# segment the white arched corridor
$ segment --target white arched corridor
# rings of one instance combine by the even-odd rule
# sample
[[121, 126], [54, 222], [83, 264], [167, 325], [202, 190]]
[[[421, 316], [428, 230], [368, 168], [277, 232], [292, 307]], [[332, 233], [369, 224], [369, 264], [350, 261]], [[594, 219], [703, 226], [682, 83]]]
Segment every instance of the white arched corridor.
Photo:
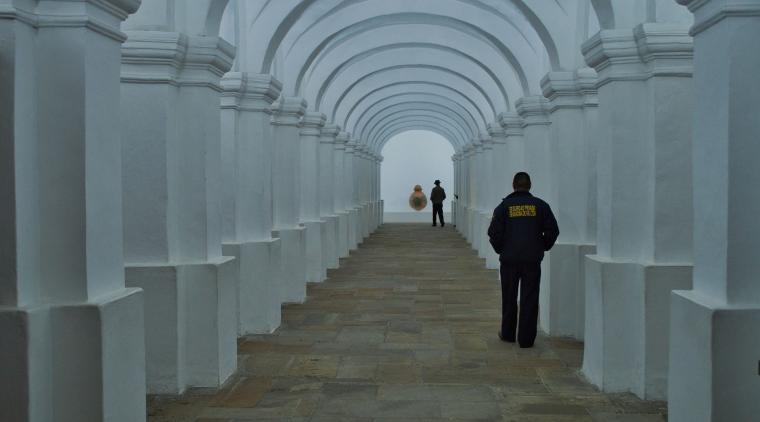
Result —
[[523, 169], [532, 175], [535, 194], [553, 205], [562, 234], [543, 266], [540, 324], [546, 335], [584, 341], [582, 376], [604, 392], [631, 392], [646, 400], [668, 400], [669, 421], [753, 421], [760, 412], [758, 364], [760, 345], [759, 193], [757, 102], [760, 98], [760, 0], [0, 0], [0, 399], [1, 421], [143, 421], [146, 395], [179, 395], [191, 388], [220, 388], [238, 369], [237, 338], [274, 332], [282, 322], [281, 305], [305, 302], [308, 283], [319, 283], [384, 222], [381, 186], [382, 147], [393, 137], [408, 131], [434, 131], [453, 145], [454, 179], [448, 190], [454, 224], [491, 270], [500, 264], [485, 235], [493, 209], [510, 189], [511, 175]]

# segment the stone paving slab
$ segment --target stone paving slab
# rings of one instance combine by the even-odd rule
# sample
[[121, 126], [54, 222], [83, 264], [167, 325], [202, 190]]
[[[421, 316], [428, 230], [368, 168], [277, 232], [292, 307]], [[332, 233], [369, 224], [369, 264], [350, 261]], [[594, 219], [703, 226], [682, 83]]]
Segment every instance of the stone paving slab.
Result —
[[665, 422], [666, 403], [642, 401], [630, 394], [601, 394], [577, 373], [583, 358], [583, 344], [571, 339], [540, 336], [533, 349], [524, 349], [499, 341], [500, 294], [497, 272], [485, 269], [484, 263], [454, 229], [414, 224], [385, 224], [342, 263], [340, 269], [329, 271], [326, 282], [309, 285], [307, 302], [283, 306], [283, 325], [273, 334], [241, 338], [238, 343], [239, 371], [220, 391], [195, 390], [179, 398], [149, 397], [149, 422], [239, 422], [262, 421], [327, 422], [442, 421], [577, 422]]

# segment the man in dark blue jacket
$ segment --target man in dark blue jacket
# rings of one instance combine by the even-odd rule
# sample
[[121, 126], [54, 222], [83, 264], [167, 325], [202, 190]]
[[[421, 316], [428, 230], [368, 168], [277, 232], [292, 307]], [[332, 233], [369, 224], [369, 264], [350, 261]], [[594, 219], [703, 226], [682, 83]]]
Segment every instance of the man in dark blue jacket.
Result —
[[[502, 290], [502, 320], [499, 338], [507, 342], [515, 342], [516, 338], [522, 348], [532, 347], [536, 338], [539, 300], [539, 290], [542, 260], [545, 252], [552, 248], [559, 234], [557, 223], [549, 205], [542, 200], [530, 194], [531, 182], [529, 175], [523, 171], [514, 175], [513, 184], [514, 192], [505, 198], [495, 210], [488, 232], [490, 242], [495, 252], [500, 255], [500, 271]], [[520, 292], [519, 331], [518, 329], [517, 300], [518, 286]]]

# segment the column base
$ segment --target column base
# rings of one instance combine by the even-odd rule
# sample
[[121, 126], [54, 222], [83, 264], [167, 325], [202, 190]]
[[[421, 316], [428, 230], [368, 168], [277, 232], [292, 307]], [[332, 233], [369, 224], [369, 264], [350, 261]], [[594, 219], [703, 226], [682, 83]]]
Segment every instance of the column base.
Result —
[[281, 229], [273, 231], [272, 237], [279, 237], [281, 241], [281, 268], [280, 299], [281, 303], [304, 303], [306, 296], [306, 229], [303, 227], [292, 227], [294, 228]]
[[350, 216], [348, 212], [341, 212], [337, 213], [338, 218], [338, 241], [337, 245], [338, 253], [339, 258], [345, 258], [349, 256], [349, 236]]
[[360, 220], [359, 215], [359, 208], [353, 208], [346, 211], [349, 213], [348, 243], [349, 250], [356, 250], [358, 247], [360, 235], [359, 224]]
[[690, 289], [692, 284], [692, 267], [688, 265], [643, 264], [634, 262], [615, 261], [609, 258], [591, 254], [585, 258], [585, 346], [582, 373], [594, 384], [606, 392], [631, 392], [644, 399], [665, 400], [667, 391], [668, 352], [670, 309], [669, 295], [672, 290]]
[[370, 233], [371, 217], [371, 207], [369, 203], [365, 203], [361, 205], [361, 214], [362, 218], [361, 221], [361, 225], [362, 241], [368, 237]]
[[380, 200], [382, 201], [379, 201], [379, 222], [378, 227], [383, 224], [384, 224], [384, 200]]
[[47, 421], [53, 420], [62, 422], [103, 421], [128, 422], [145, 420], [146, 411], [144, 322], [143, 317], [143, 292], [138, 289], [125, 289], [110, 295], [101, 297], [90, 302], [29, 308], [0, 308], [0, 386], [0, 396], [4, 399], [0, 410], [0, 420], [10, 422]]
[[338, 242], [339, 217], [336, 215], [329, 215], [321, 217], [325, 222], [325, 232], [322, 239], [323, 257], [323, 266], [325, 269], [337, 269], [339, 265]]
[[306, 221], [302, 223], [306, 229], [305, 234], [306, 268], [306, 282], [318, 283], [326, 280], [326, 267], [323, 266], [323, 243], [322, 239], [326, 223], [323, 221]]
[[264, 334], [273, 332], [281, 325], [281, 306], [279, 294], [279, 289], [281, 249], [280, 239], [270, 239], [239, 244], [223, 244], [223, 255], [235, 257], [238, 278], [237, 293], [237, 333], [239, 337], [251, 334]]
[[216, 261], [193, 264], [139, 266], [133, 264], [126, 267], [126, 285], [132, 287], [141, 287], [145, 292], [145, 333], [147, 377], [147, 389], [149, 394], [181, 394], [189, 387], [200, 387], [215, 388], [220, 386], [235, 372], [237, 364], [237, 325], [237, 264], [233, 258], [223, 257]]
[[488, 212], [482, 212], [479, 214], [480, 222], [480, 230], [481, 234], [479, 248], [479, 257], [486, 259], [486, 267], [489, 269], [499, 269], [500, 267], [499, 255], [494, 252], [489, 240], [488, 234], [488, 229], [490, 225], [492, 217], [492, 213]]
[[545, 259], [547, 271], [542, 279], [541, 287], [540, 306], [541, 313], [540, 324], [542, 330], [551, 336], [568, 336], [582, 341], [584, 337], [585, 319], [585, 257], [596, 253], [596, 246], [591, 244], [557, 243], [547, 255]]
[[755, 420], [760, 412], [760, 378], [758, 374], [758, 351], [760, 347], [760, 337], [757, 333], [760, 322], [760, 305], [731, 307], [717, 303], [695, 291], [674, 291], [671, 296], [671, 328], [668, 412], [668, 420], [678, 422], [739, 421]]
[[470, 245], [475, 245], [474, 238], [475, 234], [477, 230], [477, 219], [476, 219], [478, 212], [477, 210], [470, 208], [466, 209], [467, 216], [466, 221], [467, 219], [466, 239]]

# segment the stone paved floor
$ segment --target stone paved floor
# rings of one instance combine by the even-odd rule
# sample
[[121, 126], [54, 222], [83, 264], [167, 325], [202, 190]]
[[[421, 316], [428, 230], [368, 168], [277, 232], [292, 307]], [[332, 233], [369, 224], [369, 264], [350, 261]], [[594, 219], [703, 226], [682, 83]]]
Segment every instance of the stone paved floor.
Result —
[[500, 296], [497, 272], [484, 269], [484, 263], [452, 228], [434, 228], [426, 225], [385, 224], [321, 284], [309, 285], [307, 303], [284, 307], [282, 327], [273, 335], [247, 337], [239, 341], [239, 374], [220, 392], [194, 391], [179, 399], [149, 399], [150, 422], [189, 421], [200, 422], [295, 421], [425, 421], [456, 420], [561, 422], [566, 421], [654, 422], [666, 420], [664, 403], [644, 402], [629, 394], [600, 394], [577, 374], [582, 360], [582, 343], [566, 339], [539, 337], [534, 349], [523, 349], [499, 341], [496, 335], [499, 323]]

